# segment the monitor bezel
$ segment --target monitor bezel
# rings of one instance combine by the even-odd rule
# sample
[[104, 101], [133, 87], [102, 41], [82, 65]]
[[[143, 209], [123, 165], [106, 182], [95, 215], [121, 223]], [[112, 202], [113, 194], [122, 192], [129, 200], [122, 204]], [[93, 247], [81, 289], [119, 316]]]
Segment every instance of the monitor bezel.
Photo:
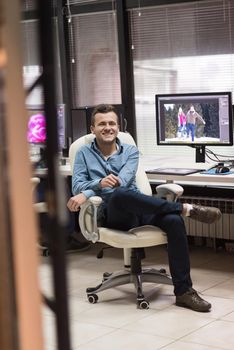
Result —
[[[199, 93], [195, 92], [188, 93], [162, 94], [155, 94], [155, 101], [156, 123], [156, 139], [157, 145], [164, 146], [191, 146], [189, 147], [203, 146], [207, 147], [212, 146], [221, 146], [221, 147], [225, 146], [230, 147], [228, 146], [233, 146], [233, 115], [232, 94], [230, 91], [220, 92], [203, 92]], [[166, 98], [171, 98], [175, 97], [177, 98], [190, 97], [203, 97], [205, 96], [210, 97], [218, 95], [217, 96], [227, 95], [228, 97], [229, 122], [229, 134], [230, 138], [228, 143], [216, 142], [212, 143], [212, 142], [207, 143], [205, 142], [191, 142], [193, 141], [187, 142], [171, 142], [166, 143], [161, 141], [160, 136], [160, 131], [159, 108], [159, 99]]]
[[[28, 123], [30, 118], [33, 114], [37, 113], [37, 112], [42, 114], [46, 121], [46, 117], [44, 109], [42, 105], [31, 105], [27, 106], [26, 110], [28, 114], [28, 119], [27, 123]], [[28, 144], [36, 145], [44, 147], [46, 146], [47, 139], [47, 135], [44, 142], [33, 142], [28, 140], [28, 135], [26, 135]], [[28, 132], [28, 124], [27, 125], [27, 134]]]

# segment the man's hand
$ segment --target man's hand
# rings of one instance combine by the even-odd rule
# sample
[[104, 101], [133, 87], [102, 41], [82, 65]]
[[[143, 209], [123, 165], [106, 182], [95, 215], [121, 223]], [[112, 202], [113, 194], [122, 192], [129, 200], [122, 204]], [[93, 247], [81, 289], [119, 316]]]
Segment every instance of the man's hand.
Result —
[[79, 194], [74, 196], [69, 199], [67, 203], [67, 207], [68, 207], [70, 211], [74, 212], [79, 211], [81, 205], [87, 200], [86, 196], [82, 193]]
[[100, 184], [101, 188], [110, 187], [118, 187], [120, 184], [119, 178], [116, 176], [112, 174], [111, 174], [107, 176], [100, 181]]

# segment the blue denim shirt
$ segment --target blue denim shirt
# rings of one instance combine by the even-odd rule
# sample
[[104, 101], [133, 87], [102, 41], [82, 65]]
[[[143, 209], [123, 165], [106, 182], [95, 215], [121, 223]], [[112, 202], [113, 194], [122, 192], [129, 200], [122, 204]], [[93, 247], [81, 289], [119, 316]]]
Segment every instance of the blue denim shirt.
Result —
[[80, 148], [75, 157], [72, 180], [72, 190], [74, 195], [82, 193], [88, 198], [96, 195], [101, 196], [104, 202], [115, 189], [111, 187], [105, 188], [100, 188], [100, 183], [101, 179], [112, 173], [120, 178], [120, 186], [127, 187], [134, 190], [138, 190], [136, 186], [135, 179], [136, 172], [138, 167], [139, 153], [138, 149], [134, 145], [122, 144], [117, 138], [118, 150], [107, 159], [106, 160], [97, 147], [95, 138], [94, 140], [90, 145], [86, 145]]

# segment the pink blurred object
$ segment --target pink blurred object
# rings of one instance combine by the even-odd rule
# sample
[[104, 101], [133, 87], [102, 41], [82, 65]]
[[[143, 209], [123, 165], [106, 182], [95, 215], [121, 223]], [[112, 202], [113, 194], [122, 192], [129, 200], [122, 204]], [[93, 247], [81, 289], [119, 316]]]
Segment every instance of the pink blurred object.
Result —
[[46, 139], [46, 123], [44, 114], [38, 113], [31, 116], [28, 123], [28, 129], [27, 138], [28, 142], [33, 143], [45, 143]]

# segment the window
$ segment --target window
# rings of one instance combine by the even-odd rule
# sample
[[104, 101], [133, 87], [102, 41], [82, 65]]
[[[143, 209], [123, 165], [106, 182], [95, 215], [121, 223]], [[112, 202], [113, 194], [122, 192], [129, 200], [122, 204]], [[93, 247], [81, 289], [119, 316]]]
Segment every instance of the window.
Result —
[[[39, 21], [35, 19], [36, 20], [26, 20], [21, 22], [22, 33], [23, 63], [23, 75], [24, 85], [26, 89], [30, 87], [33, 83], [42, 73], [41, 60], [39, 48]], [[56, 92], [56, 96], [58, 103], [62, 102], [61, 74], [60, 58], [59, 49], [58, 32], [57, 19], [55, 16], [53, 19], [54, 33], [54, 46], [55, 53], [54, 57], [55, 61], [55, 75], [57, 80], [55, 85], [57, 89]], [[43, 92], [41, 85], [37, 85], [29, 95], [26, 100], [26, 104], [29, 108], [31, 105], [41, 105], [44, 103]]]
[[[233, 48], [234, 26], [234, 1], [222, 0], [211, 0], [177, 4], [130, 10], [131, 46], [133, 51], [137, 133], [138, 145], [142, 153], [149, 156], [158, 155], [167, 156], [179, 155], [182, 151], [184, 156], [193, 157], [194, 150], [187, 147], [157, 147], [156, 142], [155, 109], [155, 94], [224, 91], [234, 91], [234, 57]], [[233, 154], [233, 148], [222, 148], [214, 147], [213, 152], [224, 154]]]
[[71, 71], [72, 95], [72, 100], [73, 108], [84, 106], [92, 106], [101, 103], [108, 103], [117, 104], [121, 103], [120, 82], [118, 54], [118, 44], [116, 26], [115, 12], [106, 12], [104, 13], [94, 13], [82, 15], [74, 15], [71, 19], [71, 23], [69, 27], [70, 31], [70, 52], [69, 54]]

